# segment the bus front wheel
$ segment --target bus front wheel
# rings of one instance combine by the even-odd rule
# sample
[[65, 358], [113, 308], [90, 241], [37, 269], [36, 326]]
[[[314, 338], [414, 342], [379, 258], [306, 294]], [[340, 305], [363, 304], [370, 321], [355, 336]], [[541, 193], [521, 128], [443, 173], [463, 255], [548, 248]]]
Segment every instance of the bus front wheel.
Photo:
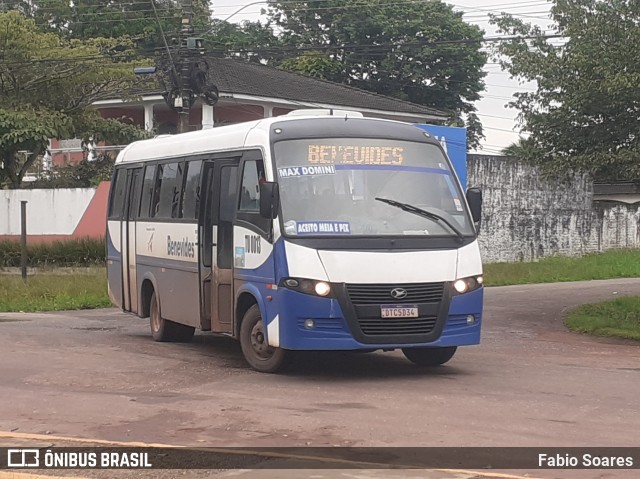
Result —
[[258, 305], [254, 305], [248, 309], [243, 318], [240, 329], [240, 344], [244, 357], [252, 368], [260, 372], [269, 373], [275, 373], [282, 369], [286, 364], [288, 357], [288, 352], [280, 348], [273, 347], [268, 345], [265, 332], [265, 327]]
[[189, 326], [173, 322], [162, 318], [159, 302], [155, 292], [153, 292], [150, 302], [150, 326], [153, 339], [160, 342], [189, 342], [193, 337], [195, 331], [194, 327]]
[[418, 366], [425, 366], [429, 367], [442, 365], [449, 361], [454, 355], [458, 347], [453, 347], [425, 348], [403, 348], [402, 350], [405, 357]]

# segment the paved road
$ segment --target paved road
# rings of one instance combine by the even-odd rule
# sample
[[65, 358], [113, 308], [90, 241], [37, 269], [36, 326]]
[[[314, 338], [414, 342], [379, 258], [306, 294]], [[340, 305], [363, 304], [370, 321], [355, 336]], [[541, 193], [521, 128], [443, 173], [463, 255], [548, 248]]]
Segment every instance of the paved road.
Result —
[[[290, 373], [278, 376], [255, 373], [244, 364], [238, 345], [232, 340], [199, 334], [191, 345], [153, 343], [145, 321], [110, 310], [39, 314], [0, 313], [0, 430], [5, 431], [184, 445], [247, 446], [640, 446], [640, 348], [637, 343], [594, 338], [570, 333], [561, 325], [564, 312], [576, 305], [640, 292], [640, 279], [491, 288], [487, 289], [483, 345], [461, 349], [448, 366], [423, 371], [405, 360], [400, 352], [363, 354], [304, 354]], [[589, 471], [588, 475], [565, 475], [561, 477], [614, 477]]]

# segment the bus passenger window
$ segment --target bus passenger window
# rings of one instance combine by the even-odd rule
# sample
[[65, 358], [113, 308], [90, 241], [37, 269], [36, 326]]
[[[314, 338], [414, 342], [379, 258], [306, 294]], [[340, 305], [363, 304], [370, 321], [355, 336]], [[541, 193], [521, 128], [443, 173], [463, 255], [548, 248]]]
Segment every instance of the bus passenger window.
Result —
[[235, 164], [221, 167], [220, 174], [220, 199], [218, 225], [217, 262], [218, 268], [228, 269], [232, 267], [233, 245], [233, 224], [236, 201], [238, 168]]
[[140, 218], [148, 218], [150, 215], [150, 206], [152, 202], [153, 196], [156, 165], [148, 165], [145, 170], [144, 178], [143, 182], [141, 198], [141, 205], [139, 215]]
[[164, 165], [162, 176], [162, 181], [160, 187], [160, 198], [156, 218], [179, 218], [179, 212], [182, 177], [182, 163], [170, 163]]
[[264, 182], [264, 167], [262, 161], [245, 161], [241, 189], [239, 210], [247, 212], [259, 212], [259, 197], [260, 183]]
[[122, 216], [126, 188], [127, 170], [124, 169], [116, 170], [115, 186], [112, 190], [111, 195], [108, 218], [111, 219], [120, 219]]
[[160, 195], [164, 165], [157, 165], [157, 175], [156, 175], [152, 193], [151, 201], [150, 216], [153, 218], [158, 216], [159, 205], [160, 199]]
[[195, 219], [198, 218], [200, 204], [200, 174], [202, 165], [202, 161], [193, 161], [186, 163], [186, 177], [183, 191], [182, 208], [181, 218]]

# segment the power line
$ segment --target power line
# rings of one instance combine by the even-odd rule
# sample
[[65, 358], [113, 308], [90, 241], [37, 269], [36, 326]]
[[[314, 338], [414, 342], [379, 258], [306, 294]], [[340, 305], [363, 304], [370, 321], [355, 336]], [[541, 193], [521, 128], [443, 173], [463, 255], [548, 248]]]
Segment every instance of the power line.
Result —
[[[514, 8], [525, 8], [531, 6], [536, 6], [549, 5], [549, 2], [537, 0], [525, 0], [527, 1], [511, 2], [486, 5], [484, 7], [490, 7], [513, 6], [522, 5]], [[235, 4], [226, 4], [224, 5], [218, 5], [215, 10], [222, 8], [237, 9], [239, 5]], [[285, 0], [276, 2], [279, 4], [299, 4], [301, 0]], [[422, 3], [422, 0], [411, 0], [403, 3]], [[317, 3], [322, 3], [334, 0], [313, 0]], [[255, 3], [263, 3], [267, 6], [269, 4], [268, 0]], [[382, 5], [386, 4], [374, 3], [373, 6]], [[336, 6], [333, 8], [339, 8], [342, 6]], [[466, 7], [458, 7], [462, 9]]]
[[365, 44], [326, 45], [304, 46], [294, 46], [262, 47], [247, 49], [230, 49], [225, 51], [232, 53], [243, 53], [250, 52], [254, 53], [265, 52], [279, 53], [289, 51], [299, 52], [300, 51], [321, 51], [319, 50], [334, 51], [347, 50], [351, 51], [377, 49], [392, 48], [398, 49], [408, 47], [424, 47], [450, 45], [477, 44], [488, 43], [499, 43], [509, 41], [517, 41], [539, 39], [565, 38], [565, 36], [560, 34], [550, 34], [552, 35], [534, 36], [505, 36], [485, 37], [477, 39], [470, 39], [432, 40], [409, 42], [402, 44], [381, 43], [369, 45]]
[[[118, 19], [100, 19], [89, 21], [77, 21], [69, 20], [70, 26], [79, 25], [89, 25], [97, 23], [119, 23], [138, 22], [145, 18], [122, 18]], [[175, 20], [181, 17], [178, 16], [166, 16], [162, 17], [158, 17], [159, 20]], [[37, 26], [42, 27], [49, 27], [52, 26], [48, 23], [36, 23]]]
[[172, 57], [171, 51], [168, 44], [165, 34], [157, 12], [155, 4], [155, 0], [150, 0], [156, 18], [157, 24], [160, 30], [162, 39], [166, 49], [167, 54], [171, 64], [174, 75], [178, 78], [178, 74], [175, 63]]
[[[355, 8], [369, 7], [374, 8], [378, 7], [383, 8], [390, 6], [421, 4], [423, 0], [406, 0], [389, 3], [362, 3], [351, 5], [339, 5], [323, 7], [314, 7], [298, 8], [294, 7], [288, 8], [278, 8], [285, 12], [317, 12], [325, 10], [339, 11]], [[457, 7], [453, 7], [461, 10], [453, 10], [459, 12], [469, 13], [480, 18], [486, 17], [490, 13], [499, 13], [490, 10], [473, 7]], [[536, 6], [549, 5], [547, 2], [542, 2], [537, 1], [533, 2], [518, 2], [510, 4], [496, 4], [493, 6], [508, 6], [512, 8], [528, 8]], [[503, 13], [508, 13], [514, 16], [521, 16], [525, 17], [535, 14], [548, 13], [548, 9], [544, 11], [528, 12], [500, 12]], [[278, 2], [279, 5], [288, 4], [299, 4], [299, 2], [293, 1]], [[251, 14], [253, 15], [262, 13], [262, 9], [259, 11], [244, 12], [244, 14]], [[226, 5], [221, 8], [237, 8], [237, 6]], [[479, 15], [473, 11], [484, 12], [488, 12], [483, 15]], [[471, 12], [465, 12], [465, 9], [472, 10]], [[253, 2], [256, 3], [268, 3], [266, 2]], [[327, 0], [315, 0], [318, 1], [329, 1]], [[530, 17], [534, 19], [540, 17]], [[549, 18], [540, 18], [544, 20]], [[486, 6], [491, 8], [491, 5]]]
[[[353, 8], [369, 7], [373, 8], [377, 7], [384, 8], [390, 6], [420, 4], [423, 0], [405, 0], [401, 1], [388, 3], [377, 3], [365, 2], [352, 5], [331, 6], [327, 7], [286, 8], [282, 8], [283, 11], [298, 12], [307, 11], [311, 12], [315, 11], [330, 10], [345, 10]], [[521, 2], [513, 4], [497, 4], [494, 6], [503, 6], [508, 5], [512, 8], [523, 8], [533, 6], [541, 5], [541, 2]], [[124, 12], [115, 10], [111, 12], [77, 13], [78, 16], [113, 15]], [[118, 6], [136, 6], [148, 4], [141, 2], [118, 3]], [[460, 7], [464, 12], [464, 8], [475, 11], [488, 12], [494, 13], [490, 10], [482, 9], [474, 7]], [[39, 7], [37, 12], [55, 11], [59, 10], [54, 7]], [[297, 4], [300, 2], [292, 1], [282, 1], [280, 5], [293, 4]], [[151, 10], [130, 10], [125, 13], [146, 12], [151, 12]], [[515, 13], [510, 13], [515, 16], [522, 16], [527, 13]], [[169, 12], [171, 7], [166, 7], [162, 9]], [[259, 12], [244, 12], [254, 14]], [[224, 7], [229, 8], [233, 7], [229, 5]], [[327, 0], [316, 0], [319, 1], [329, 1]], [[545, 12], [535, 12], [538, 13], [547, 13]], [[253, 2], [256, 3], [264, 3], [262, 2]]]

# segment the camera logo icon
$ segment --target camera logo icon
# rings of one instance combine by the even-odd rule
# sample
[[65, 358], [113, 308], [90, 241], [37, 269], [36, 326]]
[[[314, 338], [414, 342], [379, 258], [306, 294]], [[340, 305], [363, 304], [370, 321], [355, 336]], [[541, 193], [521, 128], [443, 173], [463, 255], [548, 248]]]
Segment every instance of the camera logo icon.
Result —
[[41, 452], [37, 449], [24, 449], [8, 449], [7, 466], [10, 468], [38, 468], [40, 463], [39, 457]]

